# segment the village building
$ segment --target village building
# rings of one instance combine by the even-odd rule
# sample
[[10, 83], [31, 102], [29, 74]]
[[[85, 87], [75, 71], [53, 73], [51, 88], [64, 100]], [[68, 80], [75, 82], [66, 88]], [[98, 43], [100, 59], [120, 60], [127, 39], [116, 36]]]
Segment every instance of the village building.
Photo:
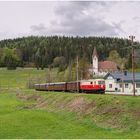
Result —
[[[106, 74], [104, 78], [105, 80], [106, 92], [117, 92], [115, 93], [119, 92], [124, 93], [130, 94], [128, 93], [133, 93], [133, 73], [131, 72], [113, 72], [115, 73], [110, 73]], [[136, 93], [140, 93], [140, 72], [136, 72], [135, 75], [135, 91]]]
[[93, 75], [100, 75], [104, 76], [105, 75], [109, 72], [115, 72], [119, 70], [117, 64], [115, 62], [111, 61], [99, 61], [98, 55], [96, 49], [97, 48], [94, 48], [92, 56], [92, 71]]

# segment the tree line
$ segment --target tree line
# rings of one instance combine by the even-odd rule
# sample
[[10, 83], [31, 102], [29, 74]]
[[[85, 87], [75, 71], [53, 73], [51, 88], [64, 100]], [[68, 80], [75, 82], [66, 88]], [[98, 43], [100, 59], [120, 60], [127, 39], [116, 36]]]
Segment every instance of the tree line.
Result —
[[[88, 63], [88, 64], [92, 63], [92, 53], [95, 46], [98, 52], [99, 60], [116, 59], [119, 57], [119, 64], [123, 59], [125, 69], [126, 68], [130, 68], [131, 66], [131, 49], [124, 49], [131, 45], [131, 43], [128, 39], [120, 38], [98, 37], [76, 37], [54, 36], [47, 37], [41, 36], [42, 37], [37, 36], [31, 36], [29, 37], [25, 37], [13, 39], [9, 39], [0, 41], [0, 67], [6, 67], [9, 69], [16, 69], [16, 67], [35, 67], [38, 69], [50, 68], [55, 67], [59, 67], [59, 70], [62, 71], [74, 65], [75, 60], [78, 55], [79, 59], [79, 60], [84, 61], [80, 63], [84, 66], [85, 65], [87, 65], [83, 63]], [[113, 51], [115, 51], [116, 57], [111, 56], [115, 53], [109, 54]], [[140, 45], [138, 42], [136, 42], [139, 47]]]

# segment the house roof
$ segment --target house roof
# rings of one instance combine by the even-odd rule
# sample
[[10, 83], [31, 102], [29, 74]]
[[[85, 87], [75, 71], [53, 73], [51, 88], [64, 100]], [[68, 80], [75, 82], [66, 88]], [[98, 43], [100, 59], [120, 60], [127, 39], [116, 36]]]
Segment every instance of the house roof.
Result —
[[98, 57], [97, 50], [96, 52], [96, 47], [94, 47], [93, 54], [92, 56], [94, 57], [94, 56]]
[[118, 70], [117, 65], [115, 62], [111, 61], [103, 61], [99, 62], [99, 66], [98, 64], [99, 70], [101, 69], [104, 70], [108, 70], [117, 71]]
[[[115, 80], [116, 78], [117, 82], [123, 82], [121, 81], [127, 82], [131, 82], [133, 79], [133, 73], [131, 72], [126, 72], [126, 74], [125, 74], [121, 72], [115, 72], [113, 73], [109, 73], [105, 75], [104, 79], [106, 79], [110, 76], [112, 76]], [[135, 72], [135, 81], [140, 81], [140, 72]]]

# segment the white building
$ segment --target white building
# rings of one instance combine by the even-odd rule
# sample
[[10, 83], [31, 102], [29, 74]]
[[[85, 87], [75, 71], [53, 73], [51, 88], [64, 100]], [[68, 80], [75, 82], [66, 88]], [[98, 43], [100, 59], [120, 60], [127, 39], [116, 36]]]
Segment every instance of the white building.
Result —
[[112, 61], [99, 61], [98, 55], [96, 49], [97, 48], [94, 48], [92, 58], [92, 69], [93, 75], [103, 75], [103, 76], [107, 74], [109, 72], [113, 72], [118, 71], [118, 68], [116, 63]]
[[[133, 84], [132, 79], [133, 81], [133, 76], [131, 72], [127, 72], [123, 73], [119, 72], [114, 72], [116, 73], [109, 73], [104, 77], [105, 79], [106, 91], [109, 92], [118, 92], [125, 93], [130, 94], [128, 93], [133, 93]], [[135, 73], [135, 89], [136, 93], [140, 93], [140, 73]]]

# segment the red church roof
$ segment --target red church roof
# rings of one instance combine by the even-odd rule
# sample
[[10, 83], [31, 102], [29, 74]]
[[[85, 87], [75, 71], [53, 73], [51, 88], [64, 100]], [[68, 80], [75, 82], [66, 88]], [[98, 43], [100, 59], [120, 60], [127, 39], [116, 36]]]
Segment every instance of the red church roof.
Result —
[[117, 71], [118, 70], [117, 65], [115, 62], [111, 61], [103, 61], [99, 62], [98, 66], [99, 70], [100, 72], [100, 70], [107, 71]]

